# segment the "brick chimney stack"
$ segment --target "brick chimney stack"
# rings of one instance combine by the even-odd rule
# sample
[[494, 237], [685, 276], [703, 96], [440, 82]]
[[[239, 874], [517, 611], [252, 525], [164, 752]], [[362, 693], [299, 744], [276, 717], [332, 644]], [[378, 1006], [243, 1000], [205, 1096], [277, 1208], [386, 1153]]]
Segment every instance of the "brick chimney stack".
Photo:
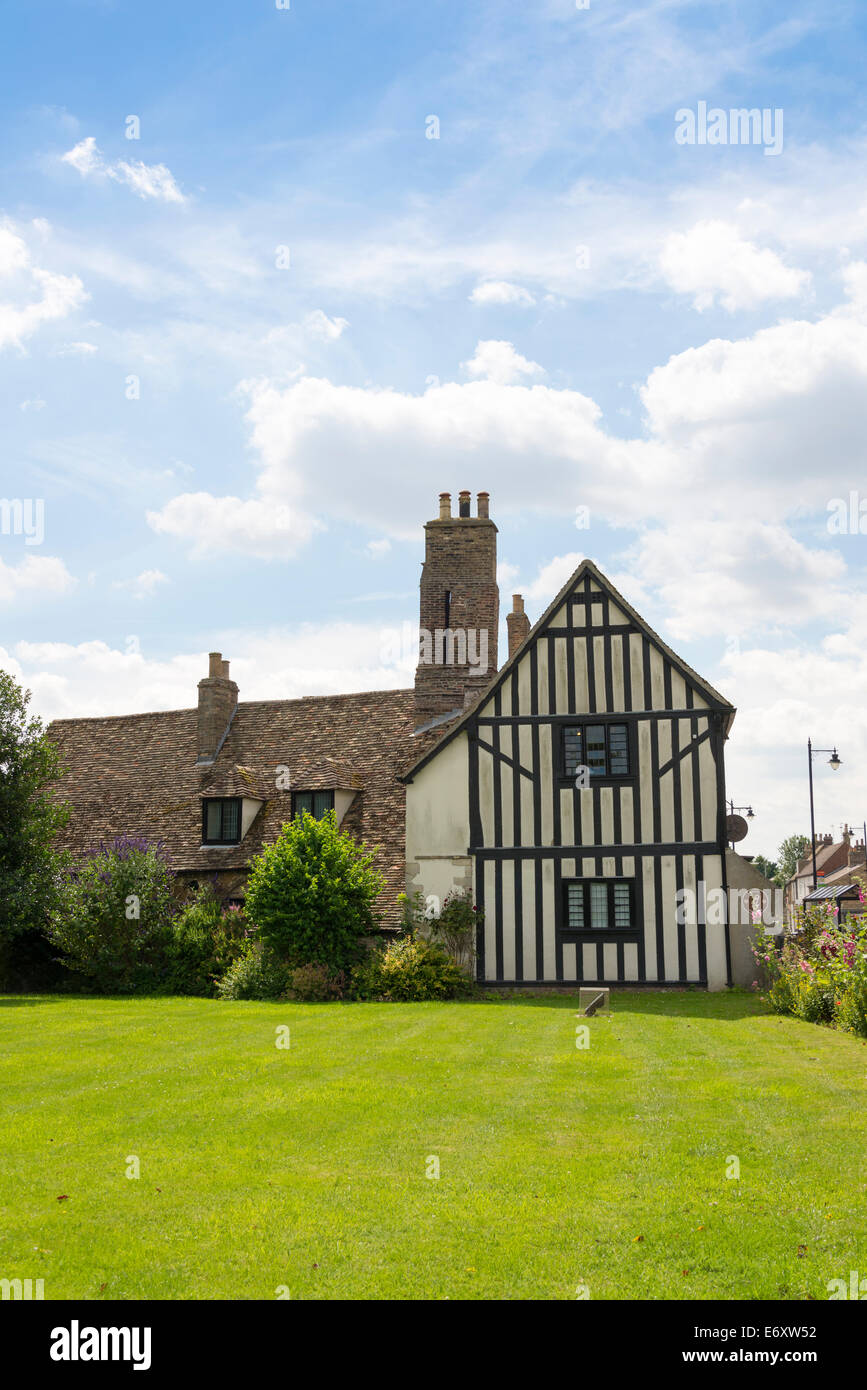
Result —
[[212, 651], [209, 655], [209, 673], [198, 685], [197, 764], [208, 765], [213, 763], [226, 737], [238, 700], [238, 685], [229, 677], [229, 662], [222, 659], [221, 653]]
[[508, 654], [510, 659], [523, 643], [530, 631], [530, 621], [524, 610], [524, 603], [522, 595], [516, 593], [513, 597], [513, 610], [507, 614], [508, 644]]
[[478, 493], [477, 516], [471, 516], [471, 493], [464, 489], [459, 493], [457, 517], [451, 514], [451, 493], [439, 494], [439, 517], [425, 524], [425, 555], [420, 584], [420, 657], [415, 680], [415, 701], [417, 726], [445, 713], [465, 707], [492, 679], [498, 668], [499, 593], [496, 578], [496, 527], [489, 517], [489, 494]]

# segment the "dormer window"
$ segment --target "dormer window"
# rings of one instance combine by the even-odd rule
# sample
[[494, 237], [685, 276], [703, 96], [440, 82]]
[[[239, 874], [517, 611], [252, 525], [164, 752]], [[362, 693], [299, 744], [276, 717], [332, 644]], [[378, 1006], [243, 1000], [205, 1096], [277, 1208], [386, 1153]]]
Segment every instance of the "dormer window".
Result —
[[326, 813], [334, 808], [334, 790], [319, 790], [317, 791], [297, 791], [293, 793], [293, 815], [298, 816], [305, 812], [317, 819], [323, 818]]
[[237, 845], [241, 839], [241, 798], [213, 798], [203, 800], [202, 845]]

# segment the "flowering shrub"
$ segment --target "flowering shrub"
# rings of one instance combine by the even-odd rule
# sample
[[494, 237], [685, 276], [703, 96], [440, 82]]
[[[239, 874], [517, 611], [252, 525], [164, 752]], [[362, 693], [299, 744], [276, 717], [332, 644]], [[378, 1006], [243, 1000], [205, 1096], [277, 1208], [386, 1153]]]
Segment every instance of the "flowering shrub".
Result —
[[91, 987], [101, 992], [127, 993], [150, 990], [164, 978], [167, 945], [171, 939], [172, 920], [175, 914], [174, 876], [162, 848], [139, 838], [117, 837], [110, 845], [103, 844], [78, 862], [64, 875], [59, 901], [52, 913], [48, 934], [53, 944], [64, 952], [64, 964], [90, 980]]
[[867, 917], [849, 918], [839, 924], [833, 903], [799, 910], [795, 932], [779, 952], [764, 936], [754, 945], [753, 950], [766, 991], [766, 1000], [776, 1012], [791, 1014], [810, 1022], [834, 1024], [859, 1036], [867, 1037]]

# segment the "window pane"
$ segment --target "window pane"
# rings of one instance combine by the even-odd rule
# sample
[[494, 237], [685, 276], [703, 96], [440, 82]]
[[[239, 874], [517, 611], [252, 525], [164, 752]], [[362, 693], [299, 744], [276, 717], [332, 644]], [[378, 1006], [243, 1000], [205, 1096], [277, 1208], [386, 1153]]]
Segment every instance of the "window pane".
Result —
[[329, 791], [318, 791], [313, 794], [313, 809], [312, 813], [316, 819], [321, 819], [332, 806], [332, 793]]
[[571, 929], [582, 930], [584, 926], [584, 889], [581, 883], [570, 883], [567, 887], [567, 927]]
[[567, 727], [564, 731], [564, 763], [566, 776], [574, 777], [577, 769], [582, 762], [582, 732], [580, 728]]
[[593, 881], [590, 885], [590, 924], [592, 928], [608, 928], [608, 884]]
[[630, 885], [626, 883], [616, 883], [613, 888], [614, 900], [614, 926], [620, 928], [628, 928], [632, 925], [631, 914], [631, 900]]
[[207, 801], [206, 806], [206, 830], [205, 839], [211, 841], [219, 841], [221, 837], [221, 803], [217, 801]]
[[295, 815], [300, 816], [305, 812], [312, 814], [313, 806], [313, 794], [308, 792], [297, 792], [295, 795]]
[[223, 804], [223, 828], [222, 839], [226, 842], [231, 843], [240, 839], [240, 802], [236, 800], [225, 800]]
[[623, 725], [609, 725], [609, 771], [611, 775], [627, 775], [629, 770], [628, 763], [628, 750], [627, 727]]
[[590, 769], [591, 775], [604, 775], [606, 770], [605, 759], [605, 737], [604, 726], [598, 725], [588, 725], [585, 730], [586, 750], [586, 764]]

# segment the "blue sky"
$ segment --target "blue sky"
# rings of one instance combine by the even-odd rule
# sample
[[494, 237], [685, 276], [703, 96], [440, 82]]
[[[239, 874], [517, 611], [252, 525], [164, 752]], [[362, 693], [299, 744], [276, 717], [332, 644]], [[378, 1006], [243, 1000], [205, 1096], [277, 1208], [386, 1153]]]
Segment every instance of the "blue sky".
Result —
[[[845, 782], [817, 779], [820, 828], [835, 830], [867, 808], [865, 535], [829, 531], [829, 505], [863, 489], [867, 355], [864, 10], [856, 4], [605, 3], [392, 4], [131, 4], [7, 4], [0, 90], [0, 398], [5, 434], [0, 495], [45, 501], [45, 538], [0, 533], [0, 661], [27, 683], [45, 717], [191, 705], [206, 650], [222, 647], [246, 699], [410, 684], [413, 658], [391, 640], [415, 619], [422, 530], [441, 490], [489, 489], [500, 536], [502, 610], [519, 589], [535, 619], [584, 553], [596, 560], [662, 635], [739, 706], [728, 761], [731, 795], [759, 809], [748, 848], [766, 852], [805, 821], [805, 738], [840, 744]], [[678, 144], [677, 112], [707, 109], [782, 112], [778, 154], [758, 144]], [[589, 529], [575, 527], [578, 507], [589, 507]]]

